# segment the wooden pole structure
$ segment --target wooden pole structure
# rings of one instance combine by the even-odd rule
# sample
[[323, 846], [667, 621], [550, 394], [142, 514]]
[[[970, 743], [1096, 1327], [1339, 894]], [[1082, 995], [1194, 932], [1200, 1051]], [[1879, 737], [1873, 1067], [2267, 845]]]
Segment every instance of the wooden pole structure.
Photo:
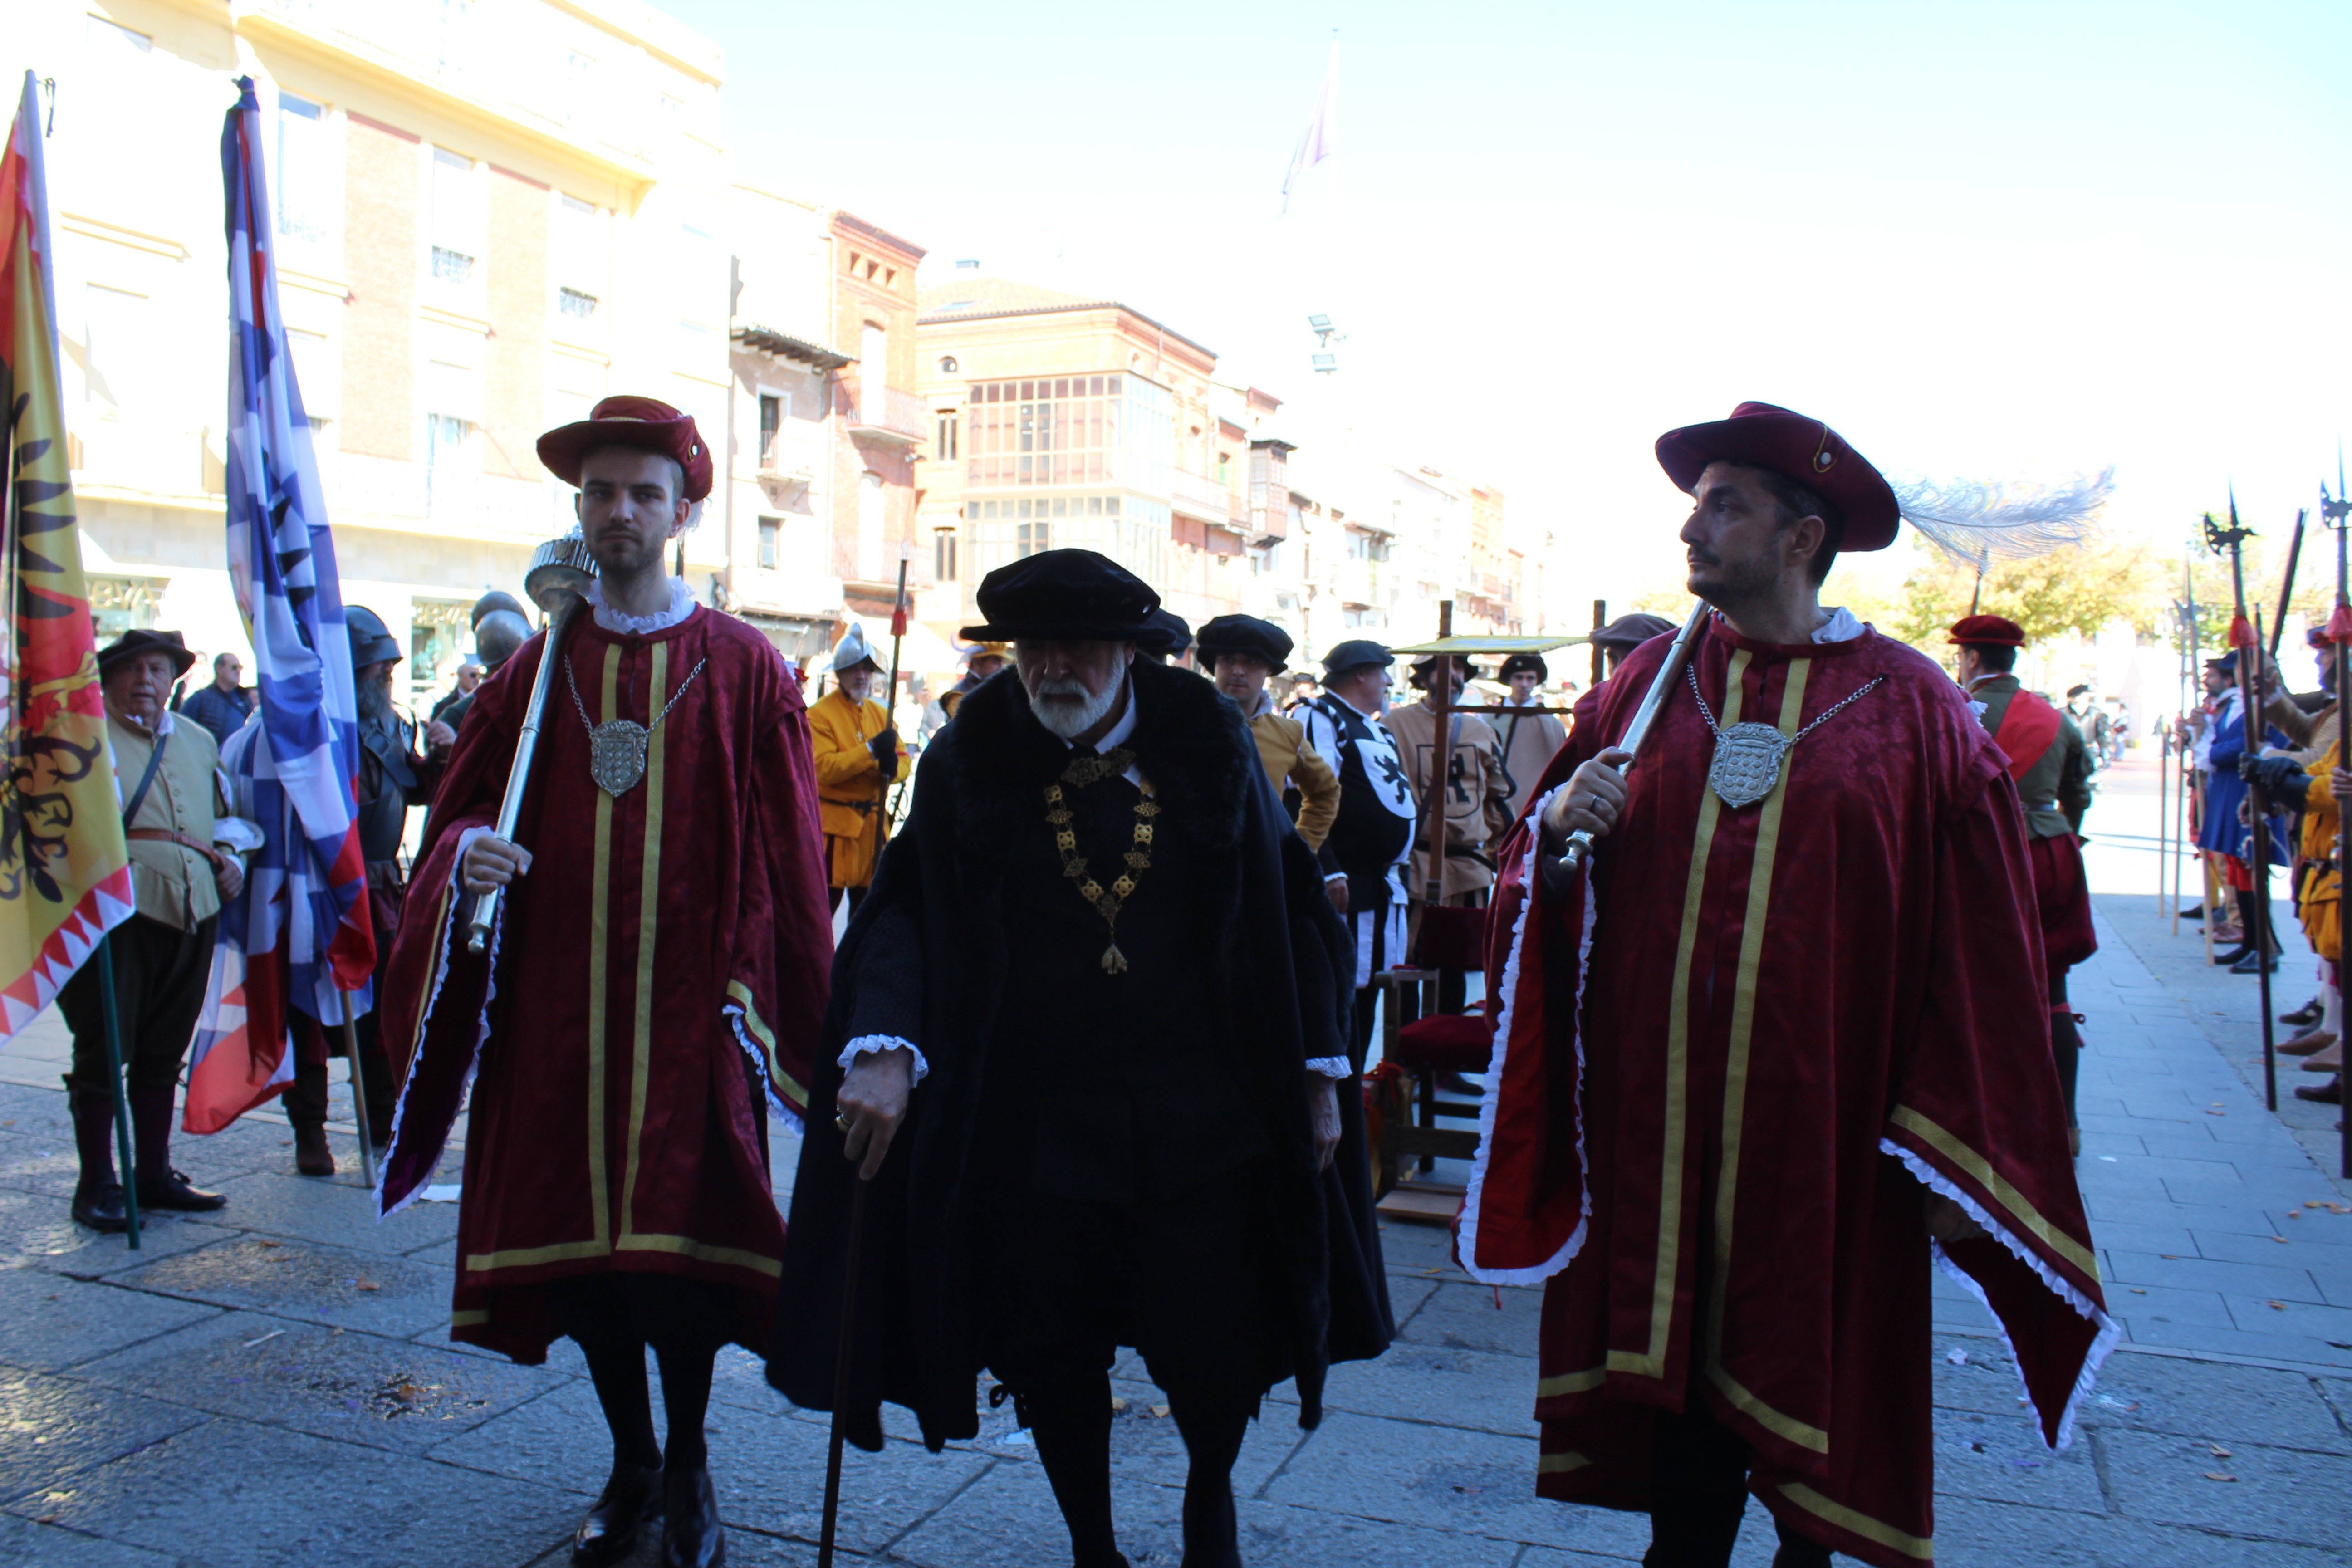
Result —
[[[1434, 700], [1433, 768], [1423, 813], [1429, 823], [1429, 857], [1423, 891], [1424, 908], [1442, 906], [1446, 829], [1446, 793], [1449, 785], [1452, 752], [1450, 729], [1454, 707], [1452, 687], [1454, 661], [1450, 654], [1439, 654], [1432, 672], [1429, 689]], [[1440, 601], [1438, 637], [1441, 641], [1453, 636], [1453, 600]]]
[[372, 1192], [376, 1186], [375, 1159], [369, 1117], [364, 1097], [362, 1072], [354, 1017], [349, 991], [339, 991], [341, 1005], [341, 1022], [363, 1182]]

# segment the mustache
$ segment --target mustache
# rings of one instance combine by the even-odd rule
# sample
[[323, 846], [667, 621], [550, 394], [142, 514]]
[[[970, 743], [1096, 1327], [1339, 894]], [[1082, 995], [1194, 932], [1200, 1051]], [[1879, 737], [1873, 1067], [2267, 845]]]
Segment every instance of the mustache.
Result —
[[1686, 549], [1686, 562], [1691, 564], [1720, 564], [1720, 558], [1710, 552], [1693, 546]]
[[1092, 700], [1092, 694], [1081, 681], [1073, 677], [1046, 677], [1040, 679], [1032, 694], [1034, 700]]

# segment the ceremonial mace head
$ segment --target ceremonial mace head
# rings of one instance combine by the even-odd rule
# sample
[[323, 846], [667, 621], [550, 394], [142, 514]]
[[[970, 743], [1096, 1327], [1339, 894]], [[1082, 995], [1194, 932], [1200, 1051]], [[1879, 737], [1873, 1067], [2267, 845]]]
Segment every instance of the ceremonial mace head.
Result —
[[597, 567], [582, 534], [576, 531], [542, 543], [534, 552], [523, 581], [526, 594], [551, 621], [560, 619], [564, 612], [583, 603], [589, 584], [597, 576]]

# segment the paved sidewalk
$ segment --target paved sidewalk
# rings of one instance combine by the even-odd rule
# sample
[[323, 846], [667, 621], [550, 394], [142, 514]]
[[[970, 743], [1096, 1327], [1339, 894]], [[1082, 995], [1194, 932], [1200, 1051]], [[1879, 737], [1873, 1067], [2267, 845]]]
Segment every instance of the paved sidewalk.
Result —
[[[562, 1544], [610, 1458], [593, 1394], [568, 1343], [534, 1369], [450, 1346], [445, 1338], [454, 1206], [421, 1204], [379, 1226], [355, 1183], [296, 1178], [283, 1120], [255, 1115], [215, 1138], [183, 1140], [179, 1163], [233, 1198], [220, 1215], [157, 1220], [141, 1254], [76, 1230], [64, 1213], [74, 1165], [54, 1058], [63, 1038], [47, 1020], [0, 1057], [0, 1562], [77, 1568], [562, 1564]], [[2207, 974], [2184, 974], [2149, 893], [2136, 894], [2126, 786], [2110, 775], [2111, 838], [2097, 867], [2103, 951], [2077, 984], [2094, 1052], [2084, 1062], [2084, 1186], [2115, 1308], [2128, 1328], [2064, 1455], [2043, 1451], [2019, 1405], [2014, 1371], [1977, 1307], [1939, 1282], [1931, 1357], [1937, 1410], [1939, 1562], [2084, 1568], [2352, 1568], [2352, 1218], [2310, 1204], [2352, 1204], [2257, 1100], [2242, 1070], [2250, 1005]], [[1252, 1434], [1239, 1470], [1244, 1555], [1255, 1565], [1559, 1568], [1639, 1561], [1646, 1521], [1535, 1500], [1531, 1404], [1538, 1292], [1477, 1287], [1446, 1264], [1440, 1234], [1391, 1226], [1383, 1233], [1402, 1340], [1381, 1362], [1338, 1369], [1321, 1429], [1302, 1434], [1280, 1393]], [[848, 1459], [844, 1560], [956, 1568], [1052, 1568], [1068, 1560], [1047, 1488], [1009, 1411], [992, 1413], [980, 1440], [928, 1456], [895, 1410], [887, 1451]], [[710, 1422], [713, 1461], [739, 1565], [813, 1563], [826, 1432], [769, 1393], [749, 1356], [723, 1360]], [[1121, 1542], [1139, 1568], [1176, 1564], [1181, 1450], [1158, 1392], [1125, 1364], [1115, 1444]], [[1764, 1568], [1772, 1542], [1754, 1509], [1738, 1563]], [[788, 1179], [797, 1147], [777, 1137], [777, 1167]]]

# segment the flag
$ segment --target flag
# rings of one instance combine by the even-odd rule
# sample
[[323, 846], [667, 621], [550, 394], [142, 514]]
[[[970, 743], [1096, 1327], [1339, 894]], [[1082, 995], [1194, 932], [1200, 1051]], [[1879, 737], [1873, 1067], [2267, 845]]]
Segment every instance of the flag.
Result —
[[253, 648], [259, 700], [257, 714], [223, 751], [236, 813], [259, 824], [266, 842], [250, 860], [245, 890], [222, 910], [206, 1001], [192, 1052], [184, 1126], [192, 1132], [214, 1132], [291, 1083], [290, 1010], [337, 1026], [347, 992], [354, 1015], [366, 1010], [375, 950], [355, 816], [354, 783], [359, 755], [357, 702], [334, 552], [302, 401], [282, 326], [262, 155], [262, 121], [251, 79], [245, 78], [222, 134], [231, 303], [226, 465], [227, 562], [240, 613]]
[[9, 583], [0, 619], [0, 731], [6, 746], [6, 785], [0, 793], [0, 1042], [32, 1021], [110, 930], [134, 913], [134, 898], [96, 666], [94, 627], [79, 551], [58, 370], [41, 122], [35, 78], [28, 72], [0, 166], [0, 405], [7, 418], [8, 483], [0, 486], [0, 565]]
[[1286, 214], [1291, 195], [1311, 169], [1334, 154], [1339, 111], [1339, 43], [1334, 39], [1312, 116], [1300, 139], [1283, 183], [1283, 212]]

